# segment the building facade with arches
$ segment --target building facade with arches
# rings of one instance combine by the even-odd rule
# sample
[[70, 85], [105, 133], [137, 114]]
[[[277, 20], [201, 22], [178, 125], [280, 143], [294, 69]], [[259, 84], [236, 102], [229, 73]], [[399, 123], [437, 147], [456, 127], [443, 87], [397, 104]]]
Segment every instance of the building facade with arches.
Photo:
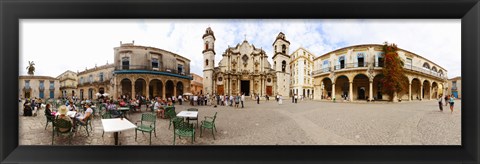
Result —
[[279, 33], [272, 45], [274, 47], [273, 66], [269, 63], [267, 54], [262, 48], [258, 48], [251, 44], [246, 40], [233, 47], [228, 47], [222, 54], [222, 58], [216, 68], [214, 65], [215, 54], [214, 46], [215, 38], [214, 33], [209, 26], [202, 38], [204, 42], [204, 48], [203, 52], [204, 58], [203, 88], [204, 94], [236, 95], [243, 92], [246, 96], [260, 95], [263, 100], [265, 95], [273, 96], [279, 94], [288, 95], [290, 78], [290, 69], [288, 65], [290, 61], [288, 50], [290, 44], [285, 38], [284, 33]]
[[[334, 99], [338, 100], [342, 99], [351, 101], [374, 100], [389, 100], [388, 95], [382, 93], [382, 86], [381, 81], [383, 77], [382, 70], [384, 63], [384, 58], [383, 45], [377, 44], [365, 44], [346, 47], [338, 49], [320, 56], [314, 59], [314, 69], [313, 73], [314, 83], [314, 100]], [[405, 74], [404, 79], [409, 84], [408, 89], [396, 94], [397, 97], [392, 98], [395, 101], [407, 101], [429, 99], [435, 99], [440, 95], [447, 92], [448, 87], [447, 80], [447, 70], [431, 61], [421, 56], [403, 49], [400, 49], [396, 52], [404, 63]]]
[[120, 47], [114, 47], [114, 60], [112, 78], [110, 81], [110, 85], [112, 85], [113, 96], [117, 98], [123, 95], [130, 97], [143, 96], [152, 98], [155, 97], [169, 98], [173, 96], [177, 96], [190, 91], [190, 82], [192, 78], [190, 74], [190, 60], [178, 54], [154, 47], [139, 46], [132, 43], [121, 44]]

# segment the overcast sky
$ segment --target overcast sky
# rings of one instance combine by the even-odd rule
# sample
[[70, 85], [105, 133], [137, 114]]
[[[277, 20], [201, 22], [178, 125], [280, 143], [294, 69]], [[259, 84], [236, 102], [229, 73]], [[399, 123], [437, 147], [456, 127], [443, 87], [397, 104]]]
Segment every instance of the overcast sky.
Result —
[[461, 19], [431, 20], [358, 20], [330, 20], [310, 19], [306, 20], [292, 19], [261, 20], [257, 19], [217, 19], [213, 20], [203, 19], [190, 20], [186, 19], [176, 20], [169, 19], [155, 20], [151, 19], [143, 20], [138, 19], [112, 20], [84, 20], [74, 19], [70, 20], [54, 19], [22, 19], [20, 23], [20, 44], [19, 69], [20, 75], [27, 75], [28, 61], [34, 61], [36, 69], [35, 75], [43, 75], [56, 77], [65, 71], [70, 70], [75, 72], [113, 62], [114, 54], [113, 48], [120, 46], [120, 40], [124, 43], [130, 43], [134, 40], [136, 45], [155, 47], [176, 53], [190, 59], [191, 72], [203, 76], [202, 59], [203, 42], [202, 37], [207, 27], [211, 27], [216, 37], [215, 48], [216, 53], [215, 60], [217, 67], [222, 54], [228, 46], [235, 46], [246, 38], [248, 42], [266, 51], [272, 64], [272, 43], [279, 32], [285, 33], [286, 39], [290, 41], [290, 53], [302, 46], [317, 56], [343, 47], [360, 44], [383, 44], [383, 42], [396, 43], [398, 47], [420, 55], [447, 69], [449, 78], [461, 76]]

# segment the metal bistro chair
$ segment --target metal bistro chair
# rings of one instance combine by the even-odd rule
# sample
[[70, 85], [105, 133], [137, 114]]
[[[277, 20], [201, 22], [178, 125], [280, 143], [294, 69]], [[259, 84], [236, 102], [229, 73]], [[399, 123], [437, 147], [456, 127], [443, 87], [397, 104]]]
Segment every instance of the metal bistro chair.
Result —
[[55, 116], [50, 116], [45, 114], [46, 120], [46, 122], [45, 131], [48, 125], [48, 123], [52, 123], [52, 127], [53, 127], [53, 123], [55, 119]]
[[93, 133], [93, 129], [91, 121], [92, 121], [92, 116], [93, 114], [89, 116], [86, 121], [85, 124], [79, 123], [81, 122], [77, 120], [77, 125], [79, 126], [77, 130], [77, 132], [81, 130], [79, 129], [82, 127], [84, 127], [87, 133], [87, 136], [89, 136], [89, 132], [88, 128], [90, 125], [90, 129]]
[[183, 121], [183, 118], [177, 117], [176, 114], [175, 110], [166, 110], [165, 113], [166, 116], [169, 117], [169, 130], [171, 126], [174, 122], [180, 121], [179, 120]]
[[[188, 121], [192, 120], [196, 120], [197, 124], [196, 122], [196, 128], [198, 128], [198, 115], [197, 118], [187, 118]], [[198, 113], [198, 109], [196, 108], [190, 108], [186, 110], [189, 111], [197, 111]]]
[[192, 145], [195, 140], [195, 129], [193, 126], [193, 124], [188, 124], [190, 123], [185, 122], [182, 120], [176, 120], [173, 122], [174, 126], [174, 136], [173, 145], [175, 145], [175, 140], [176, 136], [181, 137], [191, 137], [191, 144], [192, 142]]
[[[56, 134], [58, 136], [59, 134], [66, 135], [69, 137], [69, 144], [71, 144], [71, 141], [73, 137], [73, 127], [72, 123], [66, 120], [60, 119], [55, 119], [53, 123], [52, 138], [52, 146], [54, 143], [54, 138]], [[61, 129], [59, 128], [64, 128], [69, 130], [63, 132], [59, 130]]]
[[[150, 134], [150, 146], [151, 144], [151, 136], [152, 130], [156, 138], [156, 116], [152, 114], [148, 113], [144, 113], [146, 114], [142, 114], [142, 118], [141, 119], [139, 127], [138, 125], [135, 131], [135, 142], [137, 139], [137, 131], [141, 131], [142, 133], [147, 132]], [[138, 123], [137, 121], [136, 125]]]
[[201, 128], [200, 138], [202, 135], [203, 129], [211, 129], [212, 131], [212, 135], [215, 141], [215, 138], [213, 130], [215, 130], [215, 132], [217, 132], [216, 128], [215, 123], [217, 112], [214, 113], [216, 114], [212, 117], [205, 116], [205, 120], [200, 123], [202, 123]]

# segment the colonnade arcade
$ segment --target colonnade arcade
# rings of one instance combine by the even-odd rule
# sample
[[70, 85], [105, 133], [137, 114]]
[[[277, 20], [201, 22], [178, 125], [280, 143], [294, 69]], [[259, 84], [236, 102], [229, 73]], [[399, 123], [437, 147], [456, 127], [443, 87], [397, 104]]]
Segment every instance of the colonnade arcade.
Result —
[[127, 95], [131, 97], [136, 97], [137, 95], [146, 96], [150, 98], [156, 97], [169, 98], [173, 96], [177, 97], [178, 95], [182, 95], [189, 90], [190, 80], [186, 79], [172, 77], [160, 75], [127, 75], [122, 74], [116, 76], [116, 89], [117, 97], [123, 95]]
[[[356, 72], [358, 73], [347, 73], [323, 77], [319, 83], [320, 87], [315, 87], [320, 89], [320, 99], [334, 99], [339, 100], [341, 99], [353, 101], [354, 100], [389, 100], [388, 95], [382, 93], [382, 80], [385, 76], [379, 72], [373, 73], [368, 75], [364, 73]], [[397, 99], [405, 100], [412, 101], [410, 100], [436, 99], [441, 93], [445, 93], [446, 88], [442, 87], [446, 84], [439, 80], [434, 80], [433, 78], [414, 76], [416, 75], [408, 75], [403, 78], [404, 81], [409, 84], [407, 89], [397, 93]]]

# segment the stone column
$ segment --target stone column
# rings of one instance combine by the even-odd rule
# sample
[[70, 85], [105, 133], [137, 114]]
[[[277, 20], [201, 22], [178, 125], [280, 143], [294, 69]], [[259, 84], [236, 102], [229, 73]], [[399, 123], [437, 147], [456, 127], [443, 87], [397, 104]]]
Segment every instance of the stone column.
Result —
[[146, 92], [145, 97], [149, 97], [150, 96], [149, 93], [150, 93], [149, 90], [149, 85], [147, 82], [146, 88]]
[[409, 84], [409, 98], [408, 96], [409, 101], [412, 101], [411, 96], [412, 98], [411, 88], [412, 84], [410, 82]]
[[423, 101], [423, 84], [419, 85], [421, 86], [420, 89], [420, 96], [419, 96], [421, 101], [422, 99]]
[[131, 94], [131, 98], [134, 98], [135, 96], [135, 81], [132, 81], [132, 86], [131, 91], [132, 89]]
[[353, 82], [352, 80], [349, 84], [349, 101], [353, 101]]
[[369, 101], [372, 101], [373, 99], [373, 81], [369, 81]]
[[254, 78], [251, 78], [250, 76], [250, 96], [254, 95], [253, 94], [254, 88], [254, 82], [253, 84]]
[[177, 95], [177, 91], [176, 84], [174, 84], [173, 87], [173, 95], [172, 96], [176, 97]]
[[433, 87], [429, 87], [429, 99], [430, 101], [432, 97], [432, 93]]
[[332, 101], [335, 97], [336, 99], [335, 92], [335, 83], [332, 83]]
[[166, 83], [162, 85], [162, 98], [164, 99], [166, 96], [166, 92], [165, 94], [166, 90]]

